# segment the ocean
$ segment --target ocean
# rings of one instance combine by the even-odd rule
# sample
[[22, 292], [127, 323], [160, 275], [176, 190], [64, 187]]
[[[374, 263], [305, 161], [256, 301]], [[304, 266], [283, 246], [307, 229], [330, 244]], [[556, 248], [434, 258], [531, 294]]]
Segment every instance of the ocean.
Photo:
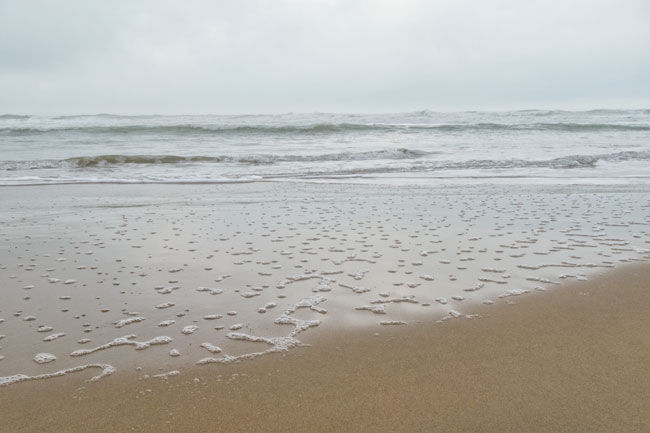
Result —
[[107, 114], [71, 116], [0, 115], [0, 185], [87, 183], [214, 183], [292, 180], [363, 182], [439, 182], [647, 183], [650, 178], [650, 110], [602, 110], [582, 111], [524, 110], [501, 112], [462, 112], [446, 113], [427, 111], [387, 114], [331, 114], [325, 113], [262, 115], [163, 115], [126, 116]]

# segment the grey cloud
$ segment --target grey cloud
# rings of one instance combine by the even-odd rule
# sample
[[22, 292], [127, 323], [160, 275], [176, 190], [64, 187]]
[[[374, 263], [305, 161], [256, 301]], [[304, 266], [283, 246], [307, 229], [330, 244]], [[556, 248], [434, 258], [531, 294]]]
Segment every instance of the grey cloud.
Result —
[[367, 1], [320, 0], [232, 1], [113, 1], [27, 1], [3, 0], [0, 7], [0, 112], [57, 113], [102, 112], [136, 113], [326, 111], [391, 111], [429, 108], [441, 110], [539, 107], [586, 108], [601, 106], [650, 106], [650, 8], [644, 0], [544, 1], [429, 1], [421, 0]]

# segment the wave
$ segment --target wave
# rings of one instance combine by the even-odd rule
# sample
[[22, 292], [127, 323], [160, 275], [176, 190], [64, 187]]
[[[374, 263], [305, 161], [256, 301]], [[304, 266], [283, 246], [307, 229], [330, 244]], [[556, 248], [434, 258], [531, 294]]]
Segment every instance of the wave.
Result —
[[266, 154], [243, 156], [229, 156], [225, 155], [215, 156], [188, 156], [166, 155], [103, 155], [91, 157], [84, 157], [70, 158], [63, 161], [72, 164], [77, 167], [92, 167], [125, 164], [174, 164], [204, 162], [223, 163], [235, 163], [256, 165], [271, 164], [278, 162], [307, 162], [330, 161], [351, 161], [393, 159], [415, 159], [434, 153], [430, 152], [400, 148], [398, 149], [361, 152], [346, 152], [315, 155], [274, 155]]
[[438, 167], [434, 164], [429, 166], [429, 168], [460, 169], [512, 169], [535, 168], [569, 169], [590, 168], [595, 167], [599, 161], [615, 162], [619, 162], [635, 160], [650, 160], [650, 151], [624, 151], [615, 153], [591, 155], [573, 155], [544, 160], [529, 160], [515, 159], [493, 160], [474, 160], [459, 162], [453, 162], [445, 163]]
[[360, 131], [374, 131], [395, 128], [390, 125], [359, 124], [345, 123], [336, 124], [328, 123], [320, 123], [306, 126], [292, 125], [278, 126], [256, 125], [237, 125], [233, 126], [221, 125], [196, 125], [190, 124], [160, 125], [87, 126], [42, 128], [22, 127], [0, 128], [0, 135], [19, 136], [25, 136], [51, 134], [70, 133], [109, 135], [150, 134], [173, 135], [214, 135], [237, 134], [260, 134], [264, 135], [275, 134], [305, 134], [334, 133]]
[[505, 115], [516, 113], [550, 115], [554, 114], [567, 115], [600, 114], [624, 115], [631, 114], [650, 114], [650, 108], [600, 108], [579, 110], [527, 108], [529, 109], [505, 110], [489, 110], [441, 111], [426, 109], [411, 111], [375, 113], [376, 114], [364, 113], [329, 112], [314, 112], [258, 113], [226, 114], [158, 114], [154, 113], [140, 114], [101, 113], [87, 114], [77, 114], [52, 116], [53, 119], [100, 118], [138, 119], [143, 118], [176, 118], [180, 117], [191, 118], [206, 118], [210, 117], [229, 118], [257, 118], [261, 117], [274, 118], [292, 116], [373, 116], [377, 114], [393, 116], [427, 116], [452, 115], [462, 115], [470, 113]]
[[403, 148], [361, 152], [346, 152], [311, 155], [275, 155], [265, 154], [242, 156], [219, 155], [215, 156], [143, 155], [108, 155], [73, 157], [61, 160], [13, 161], [0, 162], [0, 169], [11, 171], [30, 169], [48, 169], [69, 167], [74, 168], [82, 168], [105, 167], [124, 165], [184, 164], [199, 163], [232, 163], [252, 165], [268, 165], [280, 162], [311, 162], [344, 161], [389, 160], [415, 159], [437, 153]]
[[28, 119], [32, 117], [28, 115], [4, 114], [1, 114], [3, 115], [0, 115], [0, 120], [15, 120]]
[[604, 131], [650, 131], [650, 125], [623, 124], [611, 123], [529, 123], [514, 124], [494, 123], [475, 123], [473, 124], [452, 124], [425, 126], [410, 126], [406, 129], [435, 130], [446, 132], [452, 132], [493, 131], [498, 132], [511, 131], [515, 132], [520, 131], [543, 131], [548, 130], [562, 132], [587, 132], [591, 131], [595, 132]]
[[533, 160], [511, 159], [496, 160], [492, 159], [460, 161], [417, 161], [406, 168], [387, 165], [326, 172], [314, 171], [305, 174], [305, 176], [336, 175], [363, 175], [384, 173], [445, 171], [450, 170], [502, 170], [542, 168], [564, 170], [587, 168], [594, 168], [599, 161], [616, 162], [633, 161], [645, 161], [650, 160], [650, 151], [626, 151], [608, 154], [592, 155], [574, 155], [544, 160]]
[[575, 132], [630, 131], [650, 131], [650, 124], [596, 123], [518, 123], [514, 124], [485, 122], [483, 123], [414, 124], [370, 123], [321, 123], [305, 125], [283, 125], [279, 126], [259, 125], [206, 125], [183, 124], [149, 125], [76, 126], [32, 127], [8, 127], [0, 128], [0, 135], [9, 136], [33, 136], [51, 134], [75, 134], [98, 135], [204, 135], [208, 136], [229, 135], [285, 135], [308, 134], [327, 134], [365, 132], [445, 132], [450, 133], [473, 132], [542, 131]]
[[[254, 167], [259, 159], [231, 157], [194, 157], [139, 155], [110, 155], [62, 160], [18, 161], [0, 162], [0, 185], [23, 185], [77, 183], [210, 183], [251, 182], [270, 180], [343, 178], [348, 177], [376, 177], [420, 174], [428, 178], [467, 178], [500, 177], [506, 178], [588, 176], [606, 177], [608, 170], [579, 170], [593, 168], [601, 161], [617, 162], [650, 160], [650, 151], [629, 151], [595, 155], [574, 155], [542, 160], [502, 159], [480, 159], [463, 161], [439, 160], [428, 158], [415, 158], [396, 160], [371, 160], [379, 155], [386, 156], [385, 151], [352, 154], [348, 156], [366, 162], [354, 164], [328, 164], [327, 161], [342, 161], [346, 154], [335, 154], [306, 156], [284, 155], [265, 160], [264, 164], [271, 164], [275, 161], [295, 161], [297, 157], [302, 161], [315, 161], [310, 163], [279, 165], [273, 168]], [[234, 169], [230, 167], [219, 168], [218, 164], [223, 161], [233, 161], [243, 165]], [[647, 178], [645, 174], [632, 173], [628, 176], [620, 176], [620, 171], [614, 170], [615, 177], [634, 177]], [[128, 164], [154, 164], [149, 167], [130, 168]], [[206, 166], [192, 166], [195, 161], [208, 161]], [[164, 169], [156, 169], [155, 164], [171, 164]], [[392, 152], [409, 153], [397, 150]]]
[[[543, 160], [503, 159], [491, 159], [456, 161], [450, 160], [438, 160], [429, 158], [439, 153], [401, 148], [397, 149], [360, 152], [347, 152], [310, 155], [260, 155], [238, 156], [223, 155], [217, 156], [139, 155], [106, 155], [75, 157], [62, 160], [8, 161], [0, 162], [0, 170], [13, 171], [47, 169], [81, 169], [104, 168], [133, 165], [189, 165], [197, 163], [213, 164], [226, 163], [255, 166], [291, 162], [316, 163], [299, 166], [297, 171], [301, 170], [306, 174], [320, 173], [319, 162], [351, 161], [386, 161], [374, 167], [356, 167], [336, 173], [350, 174], [355, 173], [413, 171], [499, 169], [543, 168], [560, 169], [594, 168], [598, 162], [650, 161], [650, 151], [626, 151], [606, 154], [586, 155], [573, 155]], [[391, 161], [410, 160], [407, 165], [402, 164], [395, 166]]]

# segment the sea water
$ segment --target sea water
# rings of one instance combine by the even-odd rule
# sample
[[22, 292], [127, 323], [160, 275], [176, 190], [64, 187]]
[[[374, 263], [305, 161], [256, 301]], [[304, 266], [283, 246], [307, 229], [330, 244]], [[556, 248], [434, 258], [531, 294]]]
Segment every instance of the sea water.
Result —
[[106, 114], [75, 116], [0, 115], [0, 185], [67, 183], [208, 183], [274, 180], [364, 181], [411, 180], [438, 182], [479, 182], [489, 179], [509, 182], [558, 181], [609, 183], [644, 183], [650, 178], [650, 110], [549, 111], [545, 110], [441, 113], [426, 111], [391, 114], [330, 114], [324, 113], [264, 115], [124, 116]]

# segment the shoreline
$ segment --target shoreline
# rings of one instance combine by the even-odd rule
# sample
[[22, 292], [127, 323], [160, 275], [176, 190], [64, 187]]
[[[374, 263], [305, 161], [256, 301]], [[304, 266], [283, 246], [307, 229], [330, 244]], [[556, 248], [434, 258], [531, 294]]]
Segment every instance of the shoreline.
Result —
[[616, 269], [587, 282], [571, 282], [552, 292], [518, 297], [513, 305], [477, 306], [478, 318], [450, 320], [441, 324], [432, 321], [382, 329], [378, 337], [374, 329], [347, 330], [344, 335], [312, 334], [305, 342], [318, 344], [250, 362], [215, 366], [188, 366], [179, 377], [144, 379], [139, 372], [109, 377], [93, 384], [80, 384], [78, 376], [41, 383], [23, 383], [0, 390], [3, 426], [16, 433], [50, 428], [59, 431], [131, 431], [267, 431], [433, 431], [501, 431], [505, 432], [610, 431], [643, 431], [650, 427], [648, 394], [650, 385], [647, 362], [650, 357], [650, 317], [646, 309], [650, 302], [650, 264], [635, 264]]

